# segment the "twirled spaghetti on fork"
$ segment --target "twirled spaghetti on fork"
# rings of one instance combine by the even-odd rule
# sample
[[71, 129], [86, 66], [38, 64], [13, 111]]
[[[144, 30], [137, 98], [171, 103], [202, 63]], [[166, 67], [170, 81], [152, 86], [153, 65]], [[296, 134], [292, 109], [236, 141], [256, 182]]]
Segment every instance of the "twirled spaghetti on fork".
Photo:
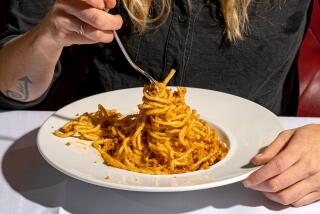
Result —
[[54, 134], [59, 137], [73, 137], [93, 141], [93, 147], [98, 150], [107, 165], [136, 172], [152, 174], [176, 174], [199, 170], [200, 169], [206, 169], [224, 158], [228, 151], [226, 144], [219, 139], [218, 131], [208, 126], [207, 122], [200, 118], [196, 111], [187, 106], [185, 102], [186, 89], [182, 87], [178, 87], [176, 92], [166, 86], [174, 74], [174, 70], [172, 70], [165, 80], [154, 85], [145, 85], [143, 92], [143, 100], [142, 104], [138, 105], [139, 113], [134, 115], [124, 116], [115, 110], [107, 110], [101, 105], [98, 106], [98, 111], [93, 113], [85, 113], [75, 120], [69, 122], [63, 126], [60, 130], [56, 130]]

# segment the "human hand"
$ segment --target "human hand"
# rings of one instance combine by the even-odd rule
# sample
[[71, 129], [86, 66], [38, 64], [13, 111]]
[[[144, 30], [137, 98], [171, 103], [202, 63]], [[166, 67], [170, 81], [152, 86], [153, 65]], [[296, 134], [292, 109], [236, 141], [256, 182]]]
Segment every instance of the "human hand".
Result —
[[116, 0], [56, 0], [56, 1], [52, 9], [40, 25], [47, 36], [51, 38], [57, 45], [62, 47], [77, 44], [90, 44], [102, 42], [107, 44], [113, 40], [113, 30], [117, 30], [121, 28], [123, 21], [120, 15], [113, 15], [106, 12], [103, 10], [114, 8], [116, 4]]
[[297, 207], [307, 205], [320, 199], [320, 125], [307, 125], [300, 128], [284, 131], [261, 153], [255, 156], [252, 160], [253, 163], [257, 165], [264, 165], [258, 170], [251, 174], [248, 178], [243, 181], [245, 187], [263, 192], [267, 198], [284, 205], [292, 205]]

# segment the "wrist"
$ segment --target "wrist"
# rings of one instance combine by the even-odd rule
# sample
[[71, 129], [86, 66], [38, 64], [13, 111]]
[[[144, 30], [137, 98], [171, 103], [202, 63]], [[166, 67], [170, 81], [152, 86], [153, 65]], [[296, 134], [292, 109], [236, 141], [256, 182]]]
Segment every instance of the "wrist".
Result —
[[44, 57], [45, 61], [52, 61], [52, 59], [54, 59], [58, 60], [64, 47], [64, 46], [59, 43], [59, 42], [55, 40], [49, 29], [45, 26], [41, 24], [37, 25], [32, 31], [28, 32], [25, 36], [25, 39], [28, 40], [27, 44], [29, 44], [29, 48], [31, 48], [36, 52]]
[[57, 38], [55, 29], [51, 29], [54, 27], [50, 24], [49, 19], [49, 17], [47, 16], [39, 25], [35, 27], [33, 31], [31, 32], [33, 35], [35, 40], [41, 43], [42, 46], [48, 48], [47, 50], [61, 50], [65, 47], [64, 46]]

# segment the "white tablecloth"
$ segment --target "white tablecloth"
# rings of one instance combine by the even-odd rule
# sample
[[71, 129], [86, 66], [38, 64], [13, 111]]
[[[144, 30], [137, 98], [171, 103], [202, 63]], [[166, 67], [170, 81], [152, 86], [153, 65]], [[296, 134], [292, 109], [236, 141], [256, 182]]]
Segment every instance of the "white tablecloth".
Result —
[[[261, 193], [246, 189], [239, 183], [211, 189], [177, 193], [148, 193], [121, 191], [96, 186], [79, 181], [62, 174], [50, 166], [40, 155], [36, 146], [36, 136], [38, 128], [52, 112], [20, 111], [0, 112], [0, 162], [1, 166], [0, 179], [0, 213], [6, 214], [69, 213], [91, 214], [100, 213], [121, 213], [138, 214], [195, 213], [267, 213], [275, 212], [284, 213], [303, 213], [307, 214], [320, 212], [320, 202], [300, 208], [287, 207], [276, 204], [266, 199]], [[290, 118], [281, 118], [286, 127], [290, 128], [309, 123], [320, 123], [320, 118]]]

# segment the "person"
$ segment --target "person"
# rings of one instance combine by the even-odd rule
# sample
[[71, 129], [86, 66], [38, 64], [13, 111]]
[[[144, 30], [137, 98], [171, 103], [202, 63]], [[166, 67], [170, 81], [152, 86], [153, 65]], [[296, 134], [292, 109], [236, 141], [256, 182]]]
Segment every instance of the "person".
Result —
[[[61, 53], [63, 49], [72, 45], [91, 44], [87, 46], [90, 64], [85, 86], [78, 90], [106, 91], [143, 85], [147, 80], [132, 69], [113, 40], [113, 31], [117, 30], [129, 53], [136, 63], [151, 74], [155, 79], [162, 80], [172, 67], [178, 71], [169, 84], [206, 88], [234, 94], [253, 101], [269, 109], [279, 115], [295, 115], [298, 97], [297, 54], [308, 23], [308, 13], [312, 0], [293, 0], [289, 1], [277, 0], [262, 1], [240, 0], [205, 0], [201, 1], [179, 0], [150, 1], [146, 0], [81, 0], [77, 1], [63, 0], [13, 0], [7, 31], [1, 36], [0, 43], [2, 47], [0, 54], [0, 104], [2, 108], [20, 109], [32, 107], [42, 101], [61, 72]], [[244, 186], [264, 193], [267, 198], [284, 205], [302, 206], [320, 200], [320, 124], [311, 124], [298, 128], [284, 131], [263, 151], [252, 159], [252, 163], [263, 166], [243, 181]]]

